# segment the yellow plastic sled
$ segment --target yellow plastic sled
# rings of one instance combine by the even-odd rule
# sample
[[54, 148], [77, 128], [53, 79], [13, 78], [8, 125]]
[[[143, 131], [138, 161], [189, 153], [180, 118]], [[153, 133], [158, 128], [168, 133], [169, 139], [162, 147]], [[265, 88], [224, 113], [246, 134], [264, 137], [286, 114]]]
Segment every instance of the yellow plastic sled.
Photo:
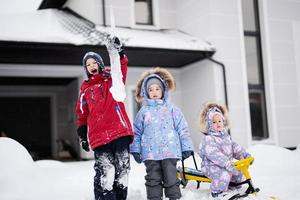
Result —
[[[250, 174], [248, 169], [251, 164], [252, 164], [254, 160], [253, 156], [248, 158], [244, 159], [234, 162], [234, 167], [238, 170], [242, 172], [245, 178], [245, 180], [241, 182], [237, 183], [230, 182], [229, 186], [237, 186], [247, 184], [248, 186], [244, 194], [237, 194], [230, 198], [229, 200], [239, 199], [240, 198], [248, 196], [250, 194], [256, 195], [260, 190], [259, 188], [255, 188], [252, 182]], [[178, 167], [177, 170], [177, 175], [179, 179], [180, 179], [183, 186], [185, 188], [188, 182], [189, 181], [194, 180], [192, 181], [197, 181], [197, 188], [199, 188], [201, 182], [206, 182], [210, 183], [212, 181], [207, 177], [199, 170], [198, 170], [196, 162], [194, 155], [192, 155], [193, 157], [196, 169], [191, 168], [187, 167], [184, 167], [184, 163], [182, 160], [182, 167]], [[270, 196], [272, 197], [269, 197], [270, 200], [277, 200], [277, 198]]]

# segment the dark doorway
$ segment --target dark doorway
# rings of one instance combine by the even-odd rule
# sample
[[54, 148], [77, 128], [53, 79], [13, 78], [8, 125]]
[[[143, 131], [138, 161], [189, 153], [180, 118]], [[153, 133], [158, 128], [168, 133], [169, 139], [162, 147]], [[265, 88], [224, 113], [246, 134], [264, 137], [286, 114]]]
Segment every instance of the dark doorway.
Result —
[[51, 158], [51, 120], [50, 105], [51, 101], [50, 97], [0, 97], [0, 129], [4, 131], [7, 136], [14, 139], [23, 145], [29, 151], [32, 156], [34, 160]]

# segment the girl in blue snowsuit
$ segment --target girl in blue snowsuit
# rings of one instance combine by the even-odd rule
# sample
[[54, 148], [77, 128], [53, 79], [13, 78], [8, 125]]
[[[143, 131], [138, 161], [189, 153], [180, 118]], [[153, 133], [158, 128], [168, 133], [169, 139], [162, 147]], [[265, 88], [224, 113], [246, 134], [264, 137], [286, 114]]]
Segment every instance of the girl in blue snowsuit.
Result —
[[200, 117], [200, 124], [204, 133], [204, 137], [201, 142], [199, 148], [199, 154], [202, 160], [201, 165], [201, 169], [207, 177], [209, 177], [212, 181], [210, 186], [211, 194], [214, 199], [227, 199], [237, 193], [226, 191], [228, 190], [229, 182], [241, 182], [243, 177], [242, 173], [235, 169], [234, 170], [233, 163], [234, 159], [240, 160], [246, 158], [251, 155], [245, 151], [246, 150], [232, 140], [231, 136], [227, 133], [228, 124], [227, 111], [225, 107], [221, 105], [214, 103], [208, 103], [201, 112]]
[[147, 199], [152, 200], [161, 200], [163, 196], [163, 188], [165, 188], [165, 196], [171, 200], [180, 199], [181, 193], [179, 187], [180, 183], [177, 177], [176, 165], [178, 160], [186, 158], [193, 154], [193, 146], [187, 123], [180, 109], [168, 101], [168, 90], [175, 87], [173, 76], [166, 69], [160, 68], [154, 68], [144, 73], [138, 83], [136, 93], [137, 101], [143, 101], [143, 104], [134, 121], [134, 140], [130, 147], [130, 151], [138, 163], [144, 162], [146, 169], [146, 184]]

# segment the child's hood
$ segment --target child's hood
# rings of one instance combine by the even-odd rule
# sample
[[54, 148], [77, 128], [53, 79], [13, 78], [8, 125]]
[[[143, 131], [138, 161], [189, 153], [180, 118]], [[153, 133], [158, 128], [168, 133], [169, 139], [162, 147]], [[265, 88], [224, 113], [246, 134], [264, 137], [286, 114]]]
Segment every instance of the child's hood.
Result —
[[174, 78], [171, 73], [167, 70], [159, 67], [157, 67], [146, 71], [142, 74], [140, 78], [137, 82], [136, 89], [136, 94], [135, 92], [136, 100], [139, 104], [140, 103], [142, 102], [144, 98], [148, 98], [147, 93], [148, 93], [146, 84], [149, 79], [150, 78], [155, 77], [159, 79], [160, 79], [164, 86], [163, 91], [164, 89], [164, 99], [167, 100], [168, 96], [168, 91], [174, 90], [175, 88], [175, 82]]

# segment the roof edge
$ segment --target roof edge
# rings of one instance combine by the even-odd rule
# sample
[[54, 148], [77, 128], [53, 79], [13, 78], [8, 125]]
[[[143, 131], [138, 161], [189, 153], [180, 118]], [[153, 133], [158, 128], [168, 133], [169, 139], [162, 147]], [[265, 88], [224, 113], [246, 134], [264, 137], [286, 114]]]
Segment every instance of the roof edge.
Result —
[[[8, 41], [0, 41], [0, 63], [44, 64], [63, 65], [81, 65], [81, 60], [84, 54], [88, 51], [95, 51], [101, 54], [104, 61], [105, 65], [109, 65], [109, 57], [105, 46], [96, 45], [78, 45], [55, 43], [22, 42]], [[161, 49], [151, 48], [129, 47], [125, 47], [125, 52], [129, 58], [129, 66], [157, 66], [172, 67], [176, 68], [185, 66], [185, 65], [193, 63], [212, 56], [215, 52], [213, 51], [178, 50], [174, 49]]]

